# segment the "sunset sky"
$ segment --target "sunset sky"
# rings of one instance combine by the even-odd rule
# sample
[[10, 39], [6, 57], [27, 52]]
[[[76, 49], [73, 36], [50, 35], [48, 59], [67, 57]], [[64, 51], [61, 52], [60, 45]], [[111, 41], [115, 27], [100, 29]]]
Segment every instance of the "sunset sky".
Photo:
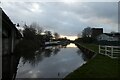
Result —
[[[89, 0], [83, 0], [86, 1], [86, 2], [82, 2], [82, 0], [78, 1], [74, 0], [61, 0], [63, 1], [56, 0], [59, 2], [52, 1], [54, 2], [45, 2], [42, 0], [44, 2], [33, 2], [29, 0], [26, 2], [21, 0], [20, 2], [15, 0], [11, 1], [7, 0], [5, 1], [1, 1], [1, 6], [2, 8], [8, 16], [9, 16], [13, 23], [20, 23], [20, 25], [23, 25], [25, 23], [29, 25], [34, 22], [35, 22], [41, 26], [42, 26], [44, 30], [49, 30], [53, 32], [57, 32], [61, 35], [73, 40], [76, 38], [77, 38], [77, 34], [81, 32], [84, 28], [88, 26], [93, 27], [103, 28], [104, 30], [104, 32], [109, 32], [113, 31], [117, 32], [118, 30], [118, 0], [109, 0], [115, 2], [87, 2]], [[91, 0], [93, 1], [95, 0]], [[49, 0], [46, 0], [47, 1]], [[7, 2], [8, 1], [10, 2]]]

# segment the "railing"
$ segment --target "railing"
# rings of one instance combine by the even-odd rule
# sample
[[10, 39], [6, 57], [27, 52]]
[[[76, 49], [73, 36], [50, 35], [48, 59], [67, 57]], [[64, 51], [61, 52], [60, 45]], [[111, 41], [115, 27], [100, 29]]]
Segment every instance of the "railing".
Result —
[[106, 55], [112, 58], [116, 58], [120, 57], [120, 46], [111, 46], [103, 45], [105, 46], [99, 45], [99, 53], [102, 54]]

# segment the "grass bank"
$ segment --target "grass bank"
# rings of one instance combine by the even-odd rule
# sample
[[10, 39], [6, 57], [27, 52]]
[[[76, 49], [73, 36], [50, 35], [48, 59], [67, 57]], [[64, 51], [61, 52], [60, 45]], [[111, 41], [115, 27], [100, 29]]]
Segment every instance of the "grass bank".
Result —
[[[106, 56], [99, 54], [98, 54], [92, 59], [90, 60], [85, 64], [84, 65], [73, 72], [71, 73], [67, 76], [66, 77], [65, 79], [72, 78], [118, 78], [118, 76], [119, 72], [118, 72], [120, 64], [118, 63], [118, 59], [112, 59]], [[82, 44], [84, 43], [80, 44], [80, 45], [84, 45], [84, 47], [88, 48], [96, 52], [97, 53], [98, 53], [98, 45], [92, 44]]]
[[99, 52], [99, 46], [95, 44], [82, 43], [80, 43], [80, 45], [89, 49], [97, 53]]

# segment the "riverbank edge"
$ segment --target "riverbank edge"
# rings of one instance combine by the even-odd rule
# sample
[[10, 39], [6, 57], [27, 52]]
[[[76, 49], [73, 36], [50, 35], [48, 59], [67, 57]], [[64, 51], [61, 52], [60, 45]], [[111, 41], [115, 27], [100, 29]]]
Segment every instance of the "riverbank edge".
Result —
[[[86, 55], [90, 55], [89, 59], [90, 58], [92, 58], [88, 60], [87, 63], [86, 63], [79, 67], [75, 70], [69, 74], [63, 79], [65, 80], [70, 78], [67, 78], [70, 74], [75, 73], [73, 72], [79, 69], [79, 68], [84, 66], [85, 65], [90, 61], [95, 58], [95, 57], [98, 53], [93, 50], [90, 49], [84, 46], [79, 43], [75, 43], [76, 46]], [[91, 55], [92, 55], [92, 56], [91, 57]]]
[[[75, 43], [75, 44], [79, 49], [83, 49], [81, 51], [84, 51], [85, 52], [85, 51], [90, 53], [91, 52], [94, 53], [94, 56], [90, 60], [88, 60], [88, 62], [82, 65], [81, 67], [79, 67], [77, 69], [72, 72], [65, 77], [64, 80], [72, 79], [71, 78], [74, 79], [74, 78], [77, 78], [77, 77], [75, 77], [73, 76], [72, 78], [71, 74], [74, 75], [75, 74], [75, 71], [83, 71], [81, 68], [81, 67], [87, 66], [88, 64], [90, 64], [93, 60], [95, 61], [94, 58], [98, 58], [100, 56], [100, 57], [102, 56], [103, 57], [111, 59], [109, 57], [103, 55], [101, 55], [98, 52], [94, 51], [95, 50], [89, 49], [89, 47], [86, 47], [79, 43]], [[106, 79], [118, 79], [118, 77], [117, 78], [116, 77], [113, 77], [113, 78], [106, 78], [106, 77], [104, 77], [100, 79], [103, 79], [106, 78]], [[86, 79], [90, 77], [81, 77], [81, 79], [84, 79], [84, 78]], [[96, 78], [96, 77], [94, 77], [92, 79], [97, 79], [98, 77]], [[79, 74], [77, 74], [78, 78], [79, 78]], [[118, 64], [119, 67], [120, 65]], [[96, 57], [96, 56], [98, 56]], [[118, 62], [119, 63], [119, 62]]]
[[93, 50], [86, 47], [78, 43], [75, 43], [75, 44], [84, 54], [89, 56], [89, 58], [88, 56], [89, 60], [93, 59], [98, 53]]

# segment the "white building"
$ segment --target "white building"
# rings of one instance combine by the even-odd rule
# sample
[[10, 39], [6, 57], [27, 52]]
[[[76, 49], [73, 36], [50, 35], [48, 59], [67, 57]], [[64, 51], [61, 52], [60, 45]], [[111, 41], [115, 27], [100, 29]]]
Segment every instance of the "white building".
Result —
[[97, 40], [100, 41], [104, 41], [102, 40], [107, 41], [119, 41], [120, 39], [120, 34], [107, 33], [103, 33], [104, 34], [100, 34], [98, 37], [97, 35]]

